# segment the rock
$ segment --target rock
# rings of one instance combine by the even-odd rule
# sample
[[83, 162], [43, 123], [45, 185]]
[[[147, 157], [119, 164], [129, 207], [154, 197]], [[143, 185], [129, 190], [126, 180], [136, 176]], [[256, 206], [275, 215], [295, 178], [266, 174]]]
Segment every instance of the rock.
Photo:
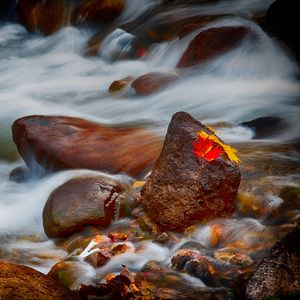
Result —
[[94, 282], [96, 274], [92, 266], [85, 262], [73, 260], [65, 260], [67, 261], [60, 262], [54, 265], [47, 275], [50, 278], [54, 280], [59, 283], [62, 287], [73, 289], [77, 289], [83, 284], [90, 284]]
[[289, 233], [273, 246], [270, 253], [262, 262], [258, 268], [249, 280], [246, 291], [246, 298], [252, 300], [259, 299], [284, 299], [282, 297], [287, 297], [285, 299], [292, 299], [288, 297], [296, 296], [295, 299], [300, 296], [300, 254], [299, 250], [300, 238], [300, 228], [299, 226]]
[[284, 130], [288, 127], [285, 121], [282, 119], [278, 117], [272, 116], [268, 116], [270, 117], [263, 117], [239, 124], [239, 125], [247, 127], [253, 129], [255, 132], [255, 138], [260, 139], [273, 136], [278, 136], [279, 133]]
[[119, 217], [124, 214], [125, 191], [127, 186], [122, 183], [104, 176], [86, 176], [71, 179], [52, 192], [47, 201], [43, 213], [43, 222], [45, 233], [50, 237], [65, 237], [70, 235], [75, 232], [83, 230], [85, 225], [96, 225], [102, 227], [108, 227], [114, 219]]
[[13, 264], [5, 262], [0, 262], [0, 299], [4, 300], [21, 299], [36, 299], [47, 300], [51, 299], [56, 300], [71, 300], [80, 299], [79, 296], [71, 291], [61, 286], [52, 279], [37, 271], [25, 266]]
[[45, 170], [54, 171], [68, 169], [79, 169], [84, 168], [89, 169], [106, 171], [112, 173], [118, 173], [123, 172], [135, 177], [150, 168], [159, 154], [161, 144], [158, 138], [142, 129], [134, 128], [112, 128], [78, 118], [66, 117], [42, 116], [28, 116], [15, 121], [12, 127], [14, 141], [20, 154], [30, 168], [34, 168], [36, 160]]
[[19, 183], [22, 183], [27, 181], [30, 177], [30, 173], [28, 168], [27, 167], [19, 166], [12, 170], [9, 176], [9, 180], [12, 181]]
[[182, 56], [177, 65], [178, 68], [182, 68], [191, 67], [203, 63], [220, 55], [230, 50], [238, 45], [245, 37], [250, 35], [251, 32], [248, 28], [240, 26], [231, 27], [227, 26], [228, 27], [223, 27], [211, 28], [203, 31], [198, 34], [190, 43], [188, 47]]
[[57, 31], [64, 26], [70, 24], [70, 18], [71, 8], [68, 2], [64, 0], [18, 0], [18, 11], [19, 17], [21, 24], [25, 26], [28, 31], [42, 33], [46, 35], [49, 35]]
[[144, 96], [149, 95], [158, 91], [166, 87], [176, 80], [178, 77], [178, 75], [170, 73], [156, 72], [152, 72], [154, 73], [148, 73], [141, 76], [134, 80], [131, 86], [133, 87], [138, 95], [142, 95]]
[[124, 0], [82, 0], [80, 5], [75, 9], [73, 18], [75, 18], [76, 22], [82, 23], [82, 21], [86, 21], [98, 23], [105, 23], [110, 22], [117, 18], [123, 11], [124, 7]]
[[197, 300], [224, 299], [231, 299], [229, 295], [230, 290], [223, 288], [217, 288], [201, 287], [200, 282], [192, 282], [179, 273], [163, 267], [154, 261], [149, 261], [140, 272], [138, 272], [135, 278], [137, 286], [141, 287], [142, 293], [149, 296], [149, 299], [164, 299], [185, 300], [183, 299]]
[[141, 191], [141, 200], [150, 219], [163, 228], [169, 230], [183, 230], [196, 223], [205, 222], [212, 219], [231, 215], [235, 209], [237, 192], [241, 177], [238, 164], [230, 161], [225, 153], [215, 160], [205, 164], [204, 159], [200, 159], [193, 153], [193, 142], [197, 140], [197, 133], [201, 130], [211, 134], [212, 132], [188, 114], [184, 112], [179, 112], [174, 115], [169, 126], [162, 151], [157, 161], [149, 178]]
[[112, 93], [120, 92], [126, 89], [132, 83], [133, 79], [131, 76], [129, 76], [122, 79], [113, 81], [111, 85], [109, 87], [109, 92]]

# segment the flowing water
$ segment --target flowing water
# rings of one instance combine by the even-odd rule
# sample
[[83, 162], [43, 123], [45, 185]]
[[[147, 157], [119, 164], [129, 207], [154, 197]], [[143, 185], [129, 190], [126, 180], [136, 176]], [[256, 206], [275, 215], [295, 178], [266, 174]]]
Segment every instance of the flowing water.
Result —
[[[69, 253], [45, 236], [42, 225], [42, 210], [51, 191], [74, 176], [90, 172], [86, 170], [60, 172], [41, 178], [34, 177], [25, 183], [9, 182], [9, 174], [16, 166], [25, 165], [18, 156], [11, 138], [11, 124], [20, 116], [38, 114], [76, 116], [111, 125], [128, 125], [146, 128], [163, 137], [172, 114], [178, 111], [186, 111], [205, 124], [217, 124], [220, 135], [226, 142], [236, 145], [241, 154], [242, 160], [241, 166], [245, 173], [241, 186], [241, 193], [254, 196], [259, 207], [270, 212], [282, 202], [278, 191], [283, 187], [299, 187], [299, 159], [297, 151], [291, 146], [291, 142], [298, 138], [299, 127], [299, 68], [289, 53], [273, 40], [256, 24], [242, 16], [264, 11], [272, 1], [217, 1], [195, 7], [185, 5], [177, 8], [176, 13], [184, 15], [241, 13], [241, 16], [228, 16], [212, 22], [182, 38], [153, 45], [145, 58], [133, 60], [114, 60], [115, 53], [124, 53], [130, 49], [133, 35], [118, 27], [123, 23], [129, 22], [162, 1], [131, 1], [123, 14], [116, 22], [116, 29], [105, 38], [96, 57], [88, 57], [84, 55], [86, 44], [94, 33], [92, 28], [66, 27], [48, 37], [27, 32], [21, 25], [13, 23], [0, 23], [0, 238], [0, 258], [25, 264], [47, 273], [54, 263], [67, 257]], [[139, 97], [130, 92], [120, 96], [111, 95], [107, 91], [112, 81], [129, 76], [136, 76], [153, 71], [177, 72], [176, 64], [189, 43], [196, 34], [205, 29], [226, 25], [241, 25], [249, 27], [257, 35], [255, 40], [247, 39], [234, 50], [192, 71], [185, 71], [183, 77], [175, 84], [162, 91], [146, 97]], [[184, 241], [193, 239], [209, 247], [211, 242], [212, 226], [208, 225], [199, 227], [191, 235], [172, 248], [157, 245], [149, 241], [136, 243], [132, 248], [137, 248], [142, 244], [145, 249], [141, 252], [130, 251], [112, 260], [98, 272], [104, 274], [115, 270], [123, 263], [136, 270], [149, 260], [154, 259], [168, 263], [171, 257]], [[269, 232], [269, 237], [274, 230], [264, 224], [262, 215], [245, 214], [246, 218], [216, 221], [227, 233], [225, 241], [220, 242], [222, 246], [239, 241], [250, 254], [253, 243], [243, 241], [249, 232]], [[278, 116], [288, 125], [286, 130], [277, 131], [267, 140], [255, 141], [253, 131], [237, 124], [264, 116]], [[118, 221], [125, 226], [129, 221]], [[88, 267], [89, 274], [93, 276], [93, 271]], [[296, 211], [291, 220], [298, 215]]]

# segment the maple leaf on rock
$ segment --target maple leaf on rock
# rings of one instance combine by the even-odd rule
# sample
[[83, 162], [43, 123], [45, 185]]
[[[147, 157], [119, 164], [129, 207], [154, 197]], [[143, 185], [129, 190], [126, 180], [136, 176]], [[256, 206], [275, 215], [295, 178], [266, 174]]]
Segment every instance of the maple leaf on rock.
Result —
[[228, 156], [229, 160], [236, 163], [240, 163], [240, 159], [236, 156], [237, 150], [228, 145], [221, 142], [219, 138], [217, 137], [212, 129], [211, 130], [214, 134], [207, 134], [207, 133], [203, 131], [199, 131], [198, 134], [198, 138], [197, 142], [193, 142], [194, 150], [195, 155], [200, 158], [204, 158], [205, 160], [209, 162], [214, 160], [218, 158], [223, 152]]
[[194, 150], [195, 155], [200, 158], [204, 158], [207, 161], [212, 161], [218, 158], [219, 156], [223, 151], [223, 149], [217, 144], [213, 141], [208, 138], [209, 137], [204, 138], [198, 134], [198, 138], [197, 142], [193, 142]]

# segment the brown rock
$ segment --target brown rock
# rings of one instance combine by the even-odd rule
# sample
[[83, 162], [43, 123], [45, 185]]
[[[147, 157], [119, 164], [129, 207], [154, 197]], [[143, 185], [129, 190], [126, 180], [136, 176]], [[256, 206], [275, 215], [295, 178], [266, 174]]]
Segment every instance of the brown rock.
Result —
[[218, 56], [230, 50], [235, 47], [248, 35], [252, 32], [247, 28], [241, 26], [231, 27], [227, 26], [227, 27], [210, 28], [199, 33], [190, 43], [177, 65], [177, 67], [182, 68], [191, 67], [198, 64], [205, 62]]
[[109, 87], [109, 92], [112, 93], [119, 92], [123, 90], [130, 85], [130, 84], [133, 80], [133, 78], [129, 76], [122, 79], [113, 81], [111, 85]]
[[67, 261], [60, 262], [54, 265], [47, 275], [47, 277], [51, 278], [57, 282], [62, 286], [66, 288], [74, 289], [78, 289], [82, 284], [92, 284], [95, 278], [95, 274], [94, 270], [92, 266], [85, 262], [73, 260], [65, 260]]
[[[300, 228], [299, 226], [289, 233], [273, 246], [269, 255], [263, 261], [250, 279], [246, 291], [246, 298], [252, 300], [259, 299], [284, 299], [282, 297], [287, 297], [285, 299], [298, 299], [300, 294], [300, 255], [299, 251], [300, 237]], [[293, 296], [296, 298], [288, 298]]]
[[71, 8], [65, 0], [18, 0], [18, 11], [21, 23], [25, 26], [28, 31], [33, 32], [37, 32], [42, 33], [48, 35], [54, 33], [62, 27], [70, 23], [70, 18]]
[[105, 23], [110, 22], [117, 18], [122, 12], [124, 8], [124, 0], [82, 0], [81, 4], [78, 7], [75, 11], [74, 14], [77, 21], [81, 22], [84, 20], [92, 22], [101, 23]]
[[236, 204], [236, 197], [240, 180], [240, 175], [239, 166], [235, 163], [231, 162], [225, 154], [210, 162], [203, 166], [205, 159], [198, 159], [193, 152], [193, 141], [197, 141], [197, 133], [201, 130], [211, 134], [213, 133], [188, 114], [184, 112], [179, 112], [174, 115], [169, 126], [162, 151], [157, 161], [149, 178], [141, 192], [141, 200], [149, 217], [162, 228], [166, 229], [183, 230], [193, 224], [210, 220], [215, 218], [228, 216], [234, 212]]
[[125, 172], [132, 176], [136, 176], [150, 168], [155, 160], [158, 156], [161, 146], [160, 140], [153, 135], [142, 129], [132, 128], [112, 128], [78, 118], [66, 117], [42, 116], [28, 116], [15, 121], [12, 127], [13, 133], [13, 138], [20, 154], [23, 158], [28, 166], [33, 168], [35, 165], [33, 158], [46, 169], [52, 171], [68, 169], [77, 169], [82, 168], [106, 171], [113, 173]]
[[69, 290], [61, 286], [53, 280], [43, 274], [28, 267], [23, 266], [4, 262], [0, 262], [0, 299], [5, 300], [37, 299], [46, 300], [51, 300], [49, 299], [57, 300], [61, 299], [62, 300], [80, 299], [76, 294]]
[[52, 192], [44, 208], [43, 215], [43, 222], [45, 233], [50, 237], [65, 237], [75, 232], [83, 230], [85, 225], [97, 225], [103, 227], [109, 226], [112, 221], [122, 215], [123, 212], [121, 206], [124, 205], [126, 185], [106, 177], [102, 176], [88, 176], [82, 177], [74, 178], [65, 183]]
[[132, 84], [132, 86], [135, 90], [138, 95], [145, 95], [143, 96], [149, 95], [158, 91], [164, 88], [176, 80], [178, 77], [176, 74], [159, 72], [154, 72], [152, 73], [148, 73], [141, 76], [136, 79]]

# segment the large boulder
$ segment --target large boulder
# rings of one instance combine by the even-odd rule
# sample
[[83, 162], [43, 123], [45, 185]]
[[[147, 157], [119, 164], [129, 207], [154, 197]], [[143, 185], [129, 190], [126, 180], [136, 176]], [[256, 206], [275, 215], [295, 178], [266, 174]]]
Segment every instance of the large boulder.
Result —
[[63, 0], [18, 0], [18, 12], [20, 21], [22, 25], [24, 25], [27, 30], [31, 32], [36, 32], [48, 35], [54, 33], [62, 27], [69, 24], [70, 21], [71, 7], [67, 1]]
[[62, 287], [56, 282], [43, 274], [28, 267], [9, 263], [0, 261], [0, 299], [5, 300], [19, 299], [23, 299], [60, 300], [71, 300], [80, 299], [77, 295], [68, 289]]
[[246, 298], [250, 300], [267, 299], [299, 299], [300, 293], [300, 254], [299, 250], [300, 240], [300, 228], [299, 226], [289, 233], [273, 246], [270, 253], [263, 261], [250, 279], [246, 291]]
[[197, 139], [197, 133], [201, 130], [210, 134], [214, 133], [204, 126], [185, 112], [179, 112], [174, 115], [170, 123], [160, 156], [156, 162], [152, 172], [141, 192], [141, 200], [149, 217], [162, 228], [167, 229], [182, 230], [195, 223], [204, 222], [215, 218], [229, 216], [234, 212], [236, 204], [236, 198], [241, 176], [238, 164], [229, 160], [225, 153], [215, 160], [205, 163], [205, 159], [196, 157], [193, 151], [193, 144]]
[[245, 37], [250, 35], [251, 31], [247, 28], [242, 26], [228, 26], [222, 27], [210, 28], [200, 32], [191, 42], [179, 61], [177, 67], [182, 68], [191, 67], [203, 63], [220, 55], [230, 50], [238, 45]]
[[45, 233], [50, 237], [65, 237], [75, 232], [80, 231], [87, 225], [95, 225], [103, 227], [108, 227], [114, 219], [119, 217], [125, 214], [125, 201], [126, 197], [125, 192], [128, 187], [125, 183], [119, 182], [108, 177], [100, 176], [86, 176], [71, 179], [52, 192], [48, 199], [43, 212], [43, 222]]
[[132, 86], [135, 90], [138, 95], [142, 95], [144, 96], [152, 94], [166, 87], [176, 80], [178, 77], [178, 75], [171, 73], [155, 72], [151, 72], [153, 73], [148, 73], [143, 75], [139, 77], [135, 80], [133, 81]]
[[107, 171], [111, 173], [118, 173], [123, 172], [135, 177], [150, 168], [157, 157], [161, 148], [161, 143], [158, 138], [143, 129], [131, 128], [112, 128], [78, 118], [66, 117], [42, 116], [28, 116], [15, 121], [12, 127], [14, 141], [20, 154], [30, 168], [35, 167], [37, 162], [48, 171], [85, 168], [87, 169]]
[[123, 11], [124, 7], [124, 0], [82, 0], [79, 6], [75, 9], [74, 16], [77, 22], [87, 21], [99, 23], [105, 23], [110, 22], [117, 18]]

